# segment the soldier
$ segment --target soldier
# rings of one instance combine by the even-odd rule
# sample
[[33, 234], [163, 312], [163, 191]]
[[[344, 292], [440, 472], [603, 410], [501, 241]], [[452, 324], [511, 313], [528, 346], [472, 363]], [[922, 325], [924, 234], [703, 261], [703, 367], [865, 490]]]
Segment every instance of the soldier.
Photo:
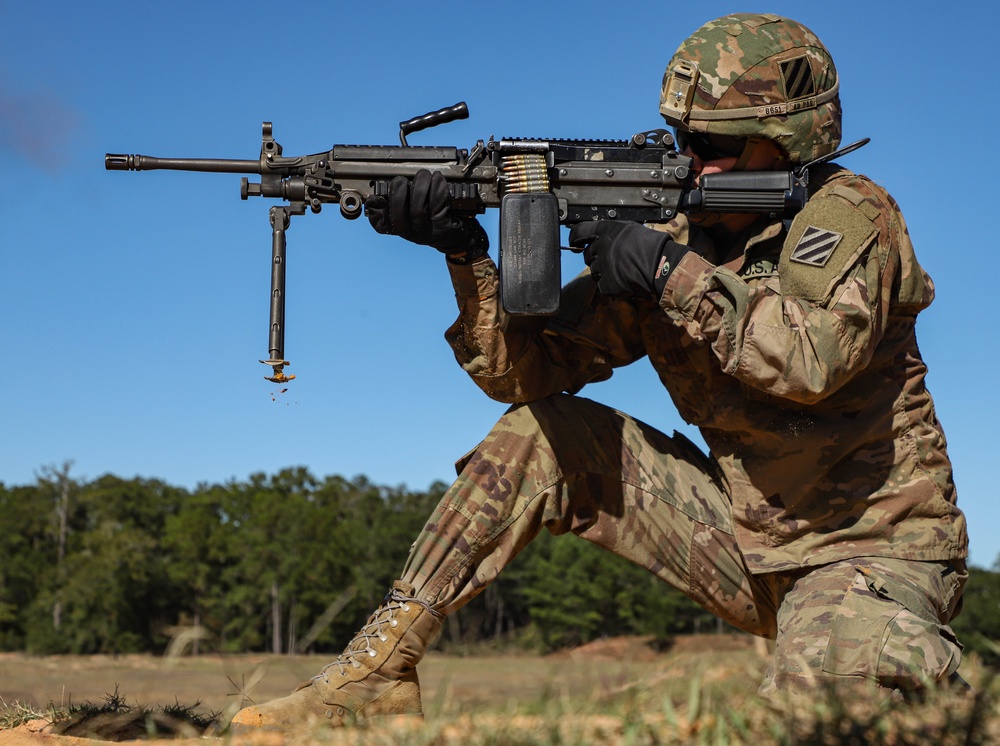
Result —
[[[449, 216], [446, 184], [440, 175], [395, 180], [388, 198], [371, 198], [366, 208], [374, 228], [445, 252], [461, 314], [446, 335], [460, 364], [490, 397], [513, 404], [481, 444], [458, 463], [459, 475], [416, 541], [400, 579], [340, 657], [286, 698], [244, 709], [233, 720], [237, 728], [289, 726], [316, 718], [334, 725], [378, 715], [422, 712], [416, 666], [446, 617], [479, 594], [543, 527], [556, 534], [571, 532], [646, 568], [733, 626], [775, 641], [774, 659], [760, 690], [765, 696], [811, 686], [872, 687], [887, 694], [955, 679], [962, 648], [947, 625], [960, 608], [967, 550], [966, 522], [958, 506], [943, 432], [924, 384], [926, 370], [915, 341], [915, 316], [933, 300], [933, 284], [917, 262], [900, 209], [886, 191], [867, 178], [832, 164], [811, 169], [810, 200], [790, 225], [765, 216], [682, 217], [656, 229], [626, 222], [595, 221], [573, 227], [569, 243], [583, 250], [588, 269], [563, 288], [560, 313], [531, 329], [508, 327], [497, 294], [497, 268], [487, 254], [486, 234], [474, 219]], [[727, 16], [706, 24], [681, 45], [665, 71], [659, 109], [700, 172], [782, 169], [834, 152], [842, 137], [838, 75], [828, 51], [809, 29], [791, 20], [767, 14]], [[668, 437], [631, 417], [576, 395], [582, 388], [647, 355], [683, 419], [699, 427], [711, 453], [707, 456], [679, 434]]]

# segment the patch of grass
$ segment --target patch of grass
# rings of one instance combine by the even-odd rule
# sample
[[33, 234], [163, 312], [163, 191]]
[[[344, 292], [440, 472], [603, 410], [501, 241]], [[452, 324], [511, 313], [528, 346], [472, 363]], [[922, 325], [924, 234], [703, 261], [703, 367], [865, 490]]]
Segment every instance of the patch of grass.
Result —
[[613, 708], [600, 698], [591, 700], [569, 699], [554, 693], [537, 701], [477, 712], [430, 711], [423, 722], [412, 718], [369, 721], [350, 728], [333, 731], [320, 726], [287, 735], [285, 744], [326, 746], [590, 746], [594, 744], [624, 746], [956, 746], [1000, 743], [1000, 687], [994, 677], [984, 677], [971, 693], [938, 688], [926, 691], [916, 702], [831, 691], [802, 692], [781, 705], [752, 696], [735, 696], [731, 689], [711, 681], [710, 670], [691, 670], [680, 696], [665, 696], [662, 691], [642, 688], [616, 695]]
[[87, 703], [68, 706], [66, 715], [53, 721], [52, 733], [112, 741], [138, 740], [152, 738], [197, 737], [218, 731], [217, 715], [200, 715], [196, 710], [200, 702], [187, 707], [175, 701], [173, 705], [150, 707], [128, 704], [116, 685], [114, 692], [105, 696], [102, 704]]
[[924, 744], [936, 746], [955, 746], [1000, 743], [1000, 714], [997, 710], [998, 692], [995, 683], [991, 681], [983, 688], [968, 692], [958, 692], [941, 689], [929, 690], [916, 700], [904, 701], [840, 697], [830, 692], [822, 694], [811, 707], [805, 710], [785, 708], [774, 722], [781, 736], [777, 743], [799, 746], [839, 746], [843, 744]]
[[178, 702], [172, 705], [151, 707], [128, 704], [116, 685], [113, 693], [105, 695], [103, 702], [97, 704], [89, 702], [61, 707], [51, 706], [45, 713], [17, 702], [8, 703], [0, 701], [0, 729], [14, 728], [36, 720], [46, 720], [49, 724], [48, 733], [111, 741], [199, 737], [219, 733], [218, 717], [214, 714], [204, 715], [195, 711], [200, 703], [185, 707]]
[[8, 703], [0, 697], [0, 730], [15, 728], [35, 720], [46, 720], [51, 722], [54, 716], [53, 711], [42, 712], [24, 703], [14, 700]]
[[[425, 719], [403, 718], [375, 720], [335, 732], [316, 725], [283, 738], [288, 746], [575, 746], [598, 744], [610, 746], [844, 746], [848, 745], [937, 746], [1000, 744], [1000, 679], [974, 655], [967, 656], [961, 671], [974, 687], [972, 693], [930, 689], [915, 702], [822, 691], [802, 694], [781, 704], [764, 700], [754, 693], [767, 661], [744, 650], [698, 650], [672, 653], [643, 666], [618, 666], [618, 659], [590, 660], [583, 666], [568, 658], [511, 657], [442, 658], [431, 669], [433, 686], [423, 680]], [[199, 716], [194, 706], [147, 707], [128, 704], [117, 688], [98, 702], [39, 711], [28, 706], [0, 701], [0, 728], [12, 728], [40, 718], [52, 724], [50, 732], [116, 741], [217, 735], [242, 703], [266, 701], [274, 695], [255, 691], [262, 670], [240, 676], [230, 664], [215, 675], [236, 690], [222, 715]], [[205, 688], [201, 684], [175, 691], [186, 702]], [[147, 666], [135, 683], [122, 682], [127, 691], [150, 678]], [[238, 735], [232, 736], [234, 746], [247, 743]]]

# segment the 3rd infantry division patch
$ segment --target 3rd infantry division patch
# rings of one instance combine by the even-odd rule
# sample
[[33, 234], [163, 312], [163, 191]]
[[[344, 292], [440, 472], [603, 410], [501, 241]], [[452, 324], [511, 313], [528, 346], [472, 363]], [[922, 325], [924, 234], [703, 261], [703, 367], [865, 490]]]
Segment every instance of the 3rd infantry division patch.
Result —
[[806, 228], [789, 257], [791, 261], [817, 267], [824, 267], [829, 260], [837, 246], [843, 237], [841, 233], [825, 229], [821, 229], [810, 225]]

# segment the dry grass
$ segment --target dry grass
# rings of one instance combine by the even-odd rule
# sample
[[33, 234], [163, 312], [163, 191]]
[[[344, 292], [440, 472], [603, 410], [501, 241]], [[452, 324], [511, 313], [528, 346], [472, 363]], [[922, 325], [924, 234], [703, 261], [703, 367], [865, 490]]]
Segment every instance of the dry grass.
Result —
[[[918, 706], [864, 699], [853, 701], [818, 694], [806, 707], [799, 703], [777, 706], [760, 701], [754, 693], [767, 662], [746, 638], [706, 636], [659, 655], [635, 641], [610, 641], [570, 654], [547, 656], [500, 655], [465, 657], [431, 655], [421, 668], [426, 720], [400, 719], [336, 732], [308, 729], [292, 734], [230, 739], [235, 743], [354, 744], [369, 746], [493, 746], [603, 744], [818, 744], [1000, 744], [1000, 685], [971, 657], [961, 673], [977, 687], [977, 695], [964, 696], [934, 691]], [[106, 702], [110, 695], [132, 718], [131, 738], [189, 736], [193, 731], [159, 724], [152, 714], [173, 708], [174, 719], [226, 722], [242, 704], [283, 695], [324, 662], [310, 657], [249, 657], [164, 660], [138, 656], [113, 659], [0, 657], [0, 728], [12, 728], [34, 717], [65, 722], [73, 702]], [[27, 698], [10, 697], [10, 686], [15, 680]]]

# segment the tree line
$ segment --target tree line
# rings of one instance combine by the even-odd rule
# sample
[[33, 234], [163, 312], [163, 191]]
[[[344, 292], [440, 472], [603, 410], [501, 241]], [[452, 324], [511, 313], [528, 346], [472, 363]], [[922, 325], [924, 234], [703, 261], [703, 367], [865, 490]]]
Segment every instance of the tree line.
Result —
[[[0, 483], [0, 650], [48, 654], [203, 652], [339, 652], [381, 600], [402, 569], [411, 544], [447, 487], [439, 481], [424, 491], [376, 485], [365, 477], [315, 476], [303, 467], [187, 490], [153, 479], [125, 479], [109, 474], [90, 481], [74, 479], [69, 463], [41, 470], [34, 484], [9, 487]], [[499, 578], [469, 605], [447, 619], [441, 645], [453, 648], [491, 643], [548, 651], [615, 635], [651, 635], [665, 641], [675, 634], [722, 629], [716, 619], [642, 569], [574, 537], [554, 537], [543, 531]], [[994, 571], [973, 569], [963, 614], [953, 625], [965, 644], [999, 664], [1000, 618], [1000, 563]]]

